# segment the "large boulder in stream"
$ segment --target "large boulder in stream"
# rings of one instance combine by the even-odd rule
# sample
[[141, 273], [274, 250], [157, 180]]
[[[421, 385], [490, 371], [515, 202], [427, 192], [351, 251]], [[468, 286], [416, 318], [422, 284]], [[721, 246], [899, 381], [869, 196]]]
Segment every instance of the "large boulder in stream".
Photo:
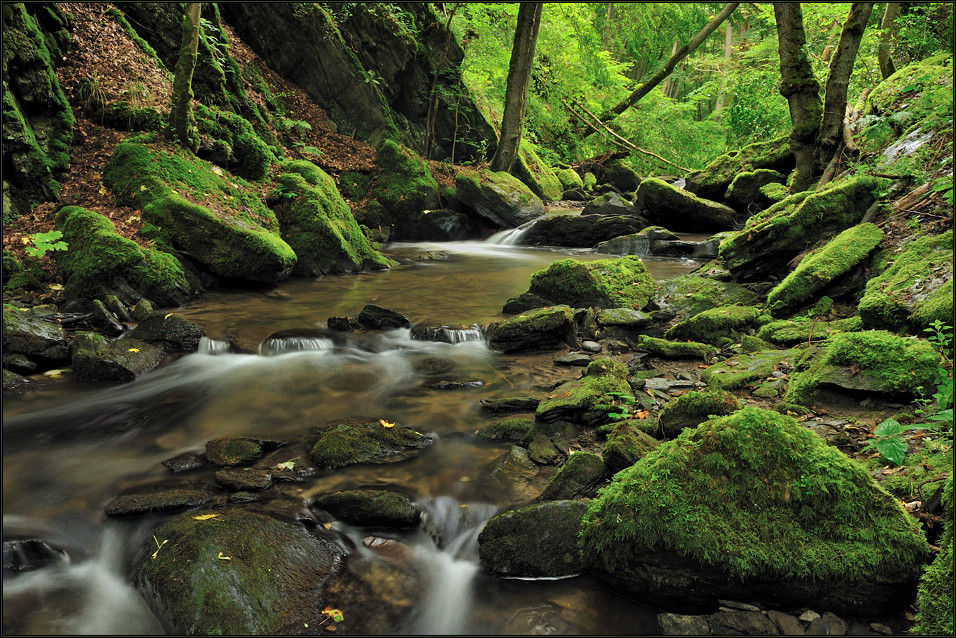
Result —
[[629, 201], [618, 193], [612, 191], [596, 198], [585, 205], [582, 211], [582, 215], [586, 216], [595, 215], [606, 215], [604, 216], [619, 215], [630, 216], [635, 215], [637, 211], [633, 203]]
[[421, 517], [421, 509], [404, 494], [395, 491], [375, 489], [359, 489], [340, 491], [319, 495], [312, 501], [312, 505], [327, 512], [338, 519], [357, 526], [381, 526], [407, 528], [416, 525]]
[[730, 152], [717, 158], [701, 171], [694, 172], [687, 177], [685, 189], [689, 192], [706, 199], [720, 201], [735, 178], [745, 172], [754, 172], [760, 169], [769, 169], [786, 175], [795, 167], [795, 160], [789, 148], [788, 137], [784, 136], [774, 140], [751, 144], [737, 151]]
[[102, 335], [91, 332], [77, 332], [71, 345], [73, 370], [78, 380], [86, 382], [129, 382], [158, 366], [164, 360], [165, 354], [161, 347], [131, 338], [122, 339], [112, 342]]
[[540, 245], [585, 248], [590, 247], [618, 236], [632, 234], [638, 232], [647, 226], [647, 221], [639, 216], [631, 214], [602, 215], [583, 214], [579, 215], [555, 215], [538, 220], [525, 231], [520, 240], [520, 244], [536, 246]]
[[136, 339], [161, 346], [165, 351], [178, 352], [193, 352], [197, 350], [200, 342], [205, 334], [205, 329], [190, 320], [173, 313], [154, 312], [141, 321], [134, 329], [126, 333], [126, 337]]
[[36, 306], [31, 308], [19, 308], [13, 305], [3, 304], [3, 347], [5, 363], [7, 353], [17, 353], [25, 356], [34, 363], [53, 364], [67, 360], [69, 356], [65, 330], [57, 320], [57, 308], [51, 305]]
[[656, 178], [649, 178], [642, 182], [637, 192], [635, 204], [638, 212], [648, 218], [651, 223], [664, 225], [672, 231], [691, 232], [714, 232], [732, 229], [738, 217], [737, 213], [731, 208], [723, 204], [701, 198]]
[[342, 423], [329, 426], [311, 428], [306, 437], [306, 445], [311, 461], [321, 468], [337, 468], [362, 463], [373, 463], [378, 464], [400, 461], [418, 454], [421, 450], [434, 442], [434, 437], [405, 426], [398, 426], [394, 423], [382, 419], [378, 422], [361, 424]]
[[463, 171], [456, 177], [456, 195], [463, 206], [477, 214], [499, 228], [513, 228], [535, 219], [545, 213], [544, 203], [528, 187], [516, 178], [505, 172], [481, 171]]
[[560, 345], [571, 345], [575, 339], [574, 311], [568, 306], [558, 305], [553, 307], [535, 308], [511, 318], [490, 324], [485, 330], [485, 334], [489, 348], [496, 351], [505, 353], [544, 349], [552, 349]]
[[615, 477], [588, 508], [581, 537], [582, 552], [588, 569], [618, 593], [671, 611], [690, 612], [716, 611], [720, 599], [756, 601], [785, 608], [817, 607], [855, 615], [881, 615], [910, 605], [929, 550], [918, 524], [862, 467], [790, 417], [756, 408], [745, 408], [727, 416], [712, 419], [664, 444]]

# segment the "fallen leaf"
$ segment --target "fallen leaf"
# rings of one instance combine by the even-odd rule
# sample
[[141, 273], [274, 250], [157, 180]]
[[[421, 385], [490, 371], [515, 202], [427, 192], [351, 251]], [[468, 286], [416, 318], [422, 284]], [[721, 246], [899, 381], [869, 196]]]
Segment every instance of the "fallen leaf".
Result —
[[379, 419], [379, 423], [384, 427], [387, 428], [391, 428], [395, 426], [395, 422], [389, 422], [384, 419]]
[[216, 557], [220, 560], [232, 560], [232, 558], [223, 555], [223, 552], [220, 551]]
[[100, 195], [104, 196], [108, 194], [108, 192], [105, 186], [100, 186], [99, 190], [98, 191]]
[[295, 462], [291, 460], [289, 461], [283, 462], [276, 465], [276, 469], [283, 470], [291, 470], [294, 468]]
[[206, 514], [202, 515], [199, 515], [191, 517], [195, 520], [203, 521], [204, 520], [208, 520], [220, 516], [220, 514]]
[[165, 320], [172, 316], [173, 314], [174, 313], [169, 313], [164, 316], [164, 320]]
[[133, 353], [137, 353], [141, 350], [138, 348], [128, 348], [128, 351]]
[[147, 189], [148, 188], [144, 185], [141, 185], [139, 189], [141, 191], [146, 191]]

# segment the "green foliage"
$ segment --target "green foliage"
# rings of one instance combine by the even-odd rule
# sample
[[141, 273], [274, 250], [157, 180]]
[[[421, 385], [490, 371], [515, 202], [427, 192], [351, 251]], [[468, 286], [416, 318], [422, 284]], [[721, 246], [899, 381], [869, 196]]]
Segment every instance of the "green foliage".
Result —
[[892, 418], [888, 418], [874, 428], [872, 440], [863, 448], [863, 452], [875, 448], [883, 458], [896, 465], [901, 465], [908, 449], [907, 443], [902, 436], [905, 431], [912, 430], [920, 430], [925, 428], [918, 425], [909, 425], [905, 426]]
[[42, 258], [48, 251], [64, 251], [68, 249], [67, 243], [61, 240], [63, 233], [57, 230], [53, 230], [45, 233], [37, 232], [27, 238], [35, 245], [25, 247], [25, 252], [29, 255], [38, 258]]

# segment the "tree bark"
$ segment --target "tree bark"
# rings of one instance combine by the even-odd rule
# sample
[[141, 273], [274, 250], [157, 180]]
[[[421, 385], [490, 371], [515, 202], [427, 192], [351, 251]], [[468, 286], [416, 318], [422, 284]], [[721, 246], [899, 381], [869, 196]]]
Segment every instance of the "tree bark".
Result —
[[891, 49], [892, 39], [895, 29], [895, 20], [899, 11], [900, 3], [896, 2], [888, 2], [881, 23], [881, 30], [878, 48], [878, 60], [881, 72], [882, 78], [886, 79], [896, 71], [891, 55]]
[[822, 123], [817, 141], [816, 158], [816, 169], [821, 172], [842, 141], [843, 137], [843, 122], [846, 110], [849, 81], [865, 28], [870, 16], [874, 3], [858, 2], [852, 4], [841, 33], [840, 39], [830, 65], [826, 85]]
[[200, 20], [201, 2], [187, 3], [184, 15], [180, 54], [175, 67], [171, 104], [170, 123], [173, 133], [183, 147], [196, 152], [199, 147], [199, 139], [196, 131], [192, 106], [193, 94], [191, 83], [198, 56], [198, 46], [201, 25]]
[[717, 16], [713, 19], [684, 46], [678, 49], [665, 64], [663, 68], [633, 92], [623, 101], [608, 111], [601, 117], [601, 121], [605, 123], [616, 117], [635, 104], [672, 73], [677, 64], [693, 51], [722, 23], [730, 16], [740, 3], [728, 3]]
[[525, 113], [536, 40], [542, 15], [543, 3], [522, 3], [519, 9], [514, 42], [510, 61], [505, 100], [499, 143], [490, 167], [494, 171], [511, 171], [518, 154]]
[[[732, 56], [733, 38], [733, 28], [732, 23], [728, 21], [725, 26], [726, 27], [725, 40], [725, 45], [724, 58], [729, 62]], [[726, 104], [726, 100], [727, 72], [722, 75], [720, 88], [714, 111], [718, 112], [725, 108]], [[729, 71], [729, 63], [728, 68]]]
[[799, 3], [774, 3], [781, 73], [781, 95], [787, 99], [792, 123], [789, 146], [796, 160], [792, 192], [799, 192], [807, 189], [812, 183], [814, 167], [814, 148], [820, 128], [822, 108], [819, 92], [819, 84], [814, 76], [806, 48], [806, 38], [804, 30], [802, 13]]

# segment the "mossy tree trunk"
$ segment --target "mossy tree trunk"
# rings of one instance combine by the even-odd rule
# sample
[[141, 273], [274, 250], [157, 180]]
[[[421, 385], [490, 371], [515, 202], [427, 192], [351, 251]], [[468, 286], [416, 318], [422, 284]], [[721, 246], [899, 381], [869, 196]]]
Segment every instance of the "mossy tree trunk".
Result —
[[846, 111], [847, 95], [850, 78], [865, 28], [875, 3], [863, 2], [852, 3], [847, 19], [844, 23], [839, 42], [829, 67], [824, 100], [823, 117], [817, 142], [816, 157], [816, 173], [822, 173], [843, 140], [843, 124]]
[[896, 2], [888, 2], [882, 19], [878, 50], [878, 60], [881, 72], [882, 78], [886, 79], [896, 71], [891, 55], [891, 49], [892, 39], [895, 29], [895, 21], [899, 11], [900, 3]]
[[536, 41], [541, 19], [543, 3], [522, 3], [519, 8], [514, 43], [510, 63], [499, 143], [491, 164], [491, 171], [510, 171], [517, 157], [527, 102], [527, 97]]
[[192, 89], [192, 79], [197, 60], [201, 23], [200, 24], [201, 2], [187, 3], [184, 15], [180, 54], [175, 67], [170, 120], [171, 129], [181, 145], [195, 152], [199, 147], [199, 138], [195, 126], [192, 102], [194, 95]]
[[820, 87], [813, 73], [807, 51], [802, 12], [799, 3], [774, 3], [774, 13], [776, 18], [781, 75], [781, 85], [780, 92], [788, 101], [792, 127], [789, 143], [796, 162], [791, 192], [798, 192], [808, 189], [813, 179], [815, 146], [819, 131], [823, 109], [819, 93]]

